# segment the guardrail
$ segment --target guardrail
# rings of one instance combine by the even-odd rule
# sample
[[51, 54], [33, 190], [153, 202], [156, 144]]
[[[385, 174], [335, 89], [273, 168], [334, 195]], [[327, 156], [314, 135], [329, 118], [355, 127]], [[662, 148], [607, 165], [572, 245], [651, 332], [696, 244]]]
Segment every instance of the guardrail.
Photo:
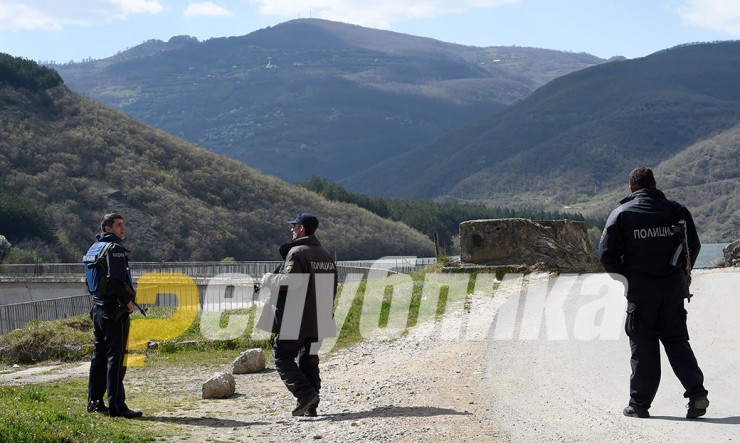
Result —
[[[146, 273], [179, 273], [195, 278], [206, 278], [227, 273], [248, 275], [256, 277], [272, 271], [279, 265], [280, 261], [245, 261], [241, 262], [131, 262], [132, 276], [138, 277]], [[0, 265], [0, 276], [67, 276], [72, 275], [79, 276], [84, 274], [82, 263], [40, 263], [38, 264], [6, 264]], [[375, 260], [337, 261], [338, 267], [386, 269], [401, 273], [410, 273], [425, 265], [436, 262], [436, 258], [398, 257], [393, 257]]]
[[[32, 320], [51, 320], [88, 313], [92, 305], [90, 294], [5, 305], [0, 305], [0, 334], [24, 327]], [[225, 274], [240, 274], [258, 278], [267, 273], [273, 271], [280, 262], [274, 261], [262, 261], [258, 262], [232, 262], [228, 263], [214, 262], [160, 263], [131, 262], [132, 274], [135, 280], [147, 273], [180, 273], [194, 278], [205, 279]], [[348, 274], [352, 274], [356, 278], [367, 279], [373, 270], [386, 270], [393, 273], [411, 273], [429, 264], [434, 263], [435, 259], [424, 258], [420, 259], [412, 257], [404, 258], [399, 257], [370, 261], [342, 261], [337, 263], [339, 283], [345, 282]], [[31, 280], [40, 278], [80, 276], [83, 272], [82, 263], [62, 264], [18, 265], [0, 265], [0, 276], [27, 277]], [[158, 299], [158, 304], [164, 306], [177, 306], [177, 301], [173, 294], [162, 294]], [[200, 304], [204, 304], [201, 296]]]
[[[254, 261], [250, 262], [131, 262], [132, 276], [137, 277], [146, 273], [156, 272], [161, 273], [180, 273], [196, 278], [210, 277], [225, 273], [237, 273], [249, 275], [261, 275], [267, 272], [271, 272], [280, 262], [276, 261]], [[83, 263], [42, 263], [40, 264], [8, 264], [0, 265], [0, 276], [53, 276], [84, 275]]]
[[0, 334], [24, 327], [32, 320], [41, 320], [39, 321], [51, 320], [84, 314], [90, 311], [92, 303], [92, 295], [84, 295], [7, 305], [0, 305]]

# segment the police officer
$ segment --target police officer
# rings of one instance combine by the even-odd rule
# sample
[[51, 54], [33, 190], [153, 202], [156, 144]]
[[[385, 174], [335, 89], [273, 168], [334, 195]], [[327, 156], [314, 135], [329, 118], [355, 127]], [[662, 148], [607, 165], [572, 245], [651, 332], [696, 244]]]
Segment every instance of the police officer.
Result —
[[674, 228], [682, 219], [685, 223], [692, 267], [699, 253], [700, 243], [691, 214], [682, 204], [669, 200], [658, 188], [651, 168], [638, 167], [629, 174], [631, 195], [620, 201], [621, 205], [612, 211], [607, 221], [599, 246], [599, 256], [607, 272], [618, 274], [626, 278], [628, 303], [625, 329], [630, 341], [631, 357], [630, 400], [623, 412], [625, 416], [645, 418], [650, 416], [648, 411], [658, 389], [661, 374], [659, 341], [662, 343], [673, 370], [685, 389], [684, 397], [689, 399], [686, 418], [694, 418], [704, 415], [709, 404], [708, 393], [703, 384], [704, 378], [690, 345], [683, 299], [689, 296], [689, 282], [681, 261], [685, 255], [681, 237]]
[[336, 264], [329, 253], [324, 249], [314, 234], [320, 222], [313, 214], [305, 212], [297, 215], [295, 219], [288, 222], [291, 226], [292, 240], [280, 246], [279, 251], [283, 260], [275, 272], [264, 276], [261, 291], [269, 290], [270, 296], [256, 327], [276, 334], [273, 343], [273, 355], [277, 371], [285, 385], [297, 400], [297, 406], [292, 412], [293, 416], [316, 416], [321, 386], [318, 352], [322, 337], [336, 336], [336, 327], [333, 316], [333, 302], [337, 288]]
[[[88, 412], [98, 411], [114, 417], [136, 418], [142, 416], [142, 412], [129, 409], [125, 402], [125, 393], [123, 383], [126, 371], [124, 360], [130, 325], [129, 313], [133, 312], [135, 295], [129, 268], [128, 250], [121, 245], [126, 236], [126, 229], [122, 216], [115, 213], [105, 215], [101, 223], [102, 232], [96, 236], [97, 240], [90, 249], [83, 262], [92, 255], [97, 258], [88, 268], [97, 268], [98, 272], [87, 273], [88, 289], [97, 288], [93, 293], [93, 307], [91, 313], [94, 329], [94, 343], [89, 376], [88, 395]], [[108, 406], [103, 403], [103, 395], [107, 390]]]

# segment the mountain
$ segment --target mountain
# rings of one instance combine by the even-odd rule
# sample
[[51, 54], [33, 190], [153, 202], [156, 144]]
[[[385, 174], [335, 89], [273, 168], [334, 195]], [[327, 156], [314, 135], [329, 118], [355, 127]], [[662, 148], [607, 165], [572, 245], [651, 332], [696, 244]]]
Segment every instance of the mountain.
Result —
[[306, 190], [260, 173], [240, 162], [208, 151], [144, 124], [69, 90], [55, 71], [26, 60], [0, 53], [0, 201], [11, 202], [16, 209], [0, 213], [24, 216], [23, 220], [35, 220], [42, 211], [51, 219], [56, 242], [46, 239], [8, 238], [34, 248], [45, 260], [77, 261], [93, 240], [103, 214], [114, 211], [123, 214], [129, 229], [127, 243], [136, 261], [220, 260], [229, 257], [239, 260], [279, 259], [277, 246], [291, 237], [286, 222], [302, 211], [312, 211], [321, 219], [318, 236], [326, 248], [340, 259], [369, 259], [390, 255], [430, 256], [435, 251], [430, 239], [402, 224], [388, 221], [356, 206], [330, 202]]
[[71, 89], [111, 106], [150, 125], [246, 163], [262, 171], [295, 183], [318, 175], [336, 181], [359, 172], [391, 156], [427, 144], [458, 127], [501, 110], [531, 94], [537, 87], [558, 76], [605, 61], [590, 55], [531, 48], [463, 46], [415, 36], [316, 19], [298, 19], [237, 37], [211, 39], [203, 42], [182, 35], [165, 42], [153, 40], [104, 60], [54, 66]]
[[618, 200], [611, 191], [618, 189], [624, 195], [628, 172], [636, 166], [652, 166], [665, 177], [669, 188], [693, 203], [705, 202], [696, 209], [707, 238], [716, 241], [735, 240], [739, 235], [738, 198], [740, 187], [739, 148], [736, 136], [740, 122], [740, 41], [680, 46], [638, 59], [605, 63], [557, 78], [506, 110], [459, 129], [424, 147], [396, 156], [343, 181], [347, 188], [390, 197], [475, 201], [497, 206], [576, 210], [586, 215], [604, 215]]
[[678, 154], [656, 165], [656, 173], [660, 177], [661, 185], [672, 198], [677, 199], [689, 207], [695, 217], [704, 241], [726, 242], [738, 240], [740, 236], [740, 123], [729, 129], [690, 146]]

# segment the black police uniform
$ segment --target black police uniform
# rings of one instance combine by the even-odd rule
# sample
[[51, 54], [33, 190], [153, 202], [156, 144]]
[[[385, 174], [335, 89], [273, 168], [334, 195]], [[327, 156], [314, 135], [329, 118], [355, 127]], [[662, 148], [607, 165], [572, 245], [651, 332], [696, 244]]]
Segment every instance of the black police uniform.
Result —
[[658, 189], [641, 189], [628, 196], [609, 216], [599, 246], [600, 259], [607, 272], [620, 274], [626, 277], [628, 302], [625, 329], [630, 340], [631, 352], [630, 406], [643, 410], [649, 409], [658, 389], [661, 374], [659, 341], [662, 343], [673, 370], [685, 389], [684, 397], [692, 399], [708, 395], [703, 383], [704, 378], [690, 345], [683, 299], [688, 296], [688, 282], [682, 266], [685, 255], [681, 248], [681, 239], [672, 228], [681, 220], [685, 220], [692, 267], [701, 247], [691, 214], [683, 205], [669, 199]]
[[93, 306], [91, 313], [94, 329], [94, 342], [89, 376], [88, 395], [88, 410], [97, 410], [102, 412], [106, 409], [102, 402], [103, 395], [107, 391], [109, 414], [115, 416], [141, 415], [136, 411], [132, 411], [126, 406], [123, 382], [126, 372], [124, 357], [130, 326], [129, 315], [125, 307], [134, 297], [133, 285], [129, 269], [128, 251], [120, 244], [122, 240], [112, 233], [97, 234], [98, 242], [111, 242], [112, 244], [105, 255], [105, 264], [107, 272], [107, 286], [103, 294], [93, 294]]
[[273, 354], [277, 371], [285, 385], [298, 401], [299, 406], [309, 399], [317, 397], [321, 388], [318, 351], [322, 337], [336, 336], [336, 327], [332, 313], [337, 284], [336, 263], [313, 234], [290, 241], [280, 246], [280, 253], [283, 261], [276, 271], [268, 275], [263, 283], [265, 287], [270, 289], [270, 298], [257, 324], [258, 328], [274, 333]]

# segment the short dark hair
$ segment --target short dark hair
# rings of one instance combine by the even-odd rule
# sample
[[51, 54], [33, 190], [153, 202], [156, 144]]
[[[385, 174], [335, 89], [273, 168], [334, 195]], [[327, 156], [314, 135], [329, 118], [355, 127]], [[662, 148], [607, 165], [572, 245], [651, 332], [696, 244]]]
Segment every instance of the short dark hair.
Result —
[[656, 182], [653, 173], [651, 169], [646, 167], [638, 167], [629, 173], [630, 186], [634, 192], [635, 191], [647, 188], [655, 188]]
[[109, 213], [104, 216], [101, 222], [101, 231], [105, 233], [105, 227], [112, 227], [116, 220], [121, 219], [122, 221], [123, 217], [120, 214], [116, 213]]

